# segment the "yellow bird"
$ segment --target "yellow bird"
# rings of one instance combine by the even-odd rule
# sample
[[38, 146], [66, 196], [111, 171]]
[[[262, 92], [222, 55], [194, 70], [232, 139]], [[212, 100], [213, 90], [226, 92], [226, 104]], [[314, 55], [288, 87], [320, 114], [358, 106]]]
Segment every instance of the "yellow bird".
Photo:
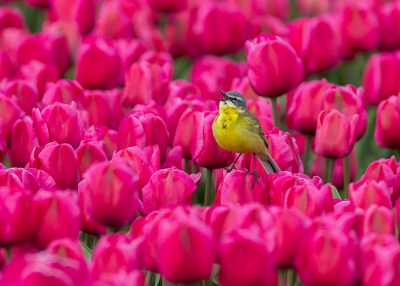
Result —
[[[220, 99], [219, 108], [219, 112], [214, 121], [212, 127], [213, 136], [220, 147], [229, 151], [240, 153], [234, 162], [232, 166], [228, 171], [230, 171], [235, 168], [235, 164], [239, 158], [243, 153], [252, 153], [254, 156], [254, 164], [256, 163], [255, 158], [257, 156], [266, 170], [269, 174], [282, 171], [280, 169], [268, 152], [268, 144], [266, 140], [265, 135], [257, 118], [247, 109], [245, 97], [241, 93], [234, 91], [224, 92], [220, 91], [224, 99]], [[254, 174], [256, 177], [256, 168], [254, 168]]]

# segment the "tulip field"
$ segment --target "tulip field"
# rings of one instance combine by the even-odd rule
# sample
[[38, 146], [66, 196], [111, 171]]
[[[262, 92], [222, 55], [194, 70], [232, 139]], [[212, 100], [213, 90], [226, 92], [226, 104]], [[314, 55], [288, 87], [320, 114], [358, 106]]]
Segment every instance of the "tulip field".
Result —
[[[400, 0], [0, 0], [0, 286], [177, 286], [188, 285], [217, 286], [400, 286]], [[258, 118], [269, 153], [282, 171], [269, 174], [251, 153], [241, 155], [221, 148], [214, 138], [212, 125], [223, 102], [221, 92], [238, 91], [246, 98], [247, 109]], [[239, 132], [235, 142], [243, 142]]]

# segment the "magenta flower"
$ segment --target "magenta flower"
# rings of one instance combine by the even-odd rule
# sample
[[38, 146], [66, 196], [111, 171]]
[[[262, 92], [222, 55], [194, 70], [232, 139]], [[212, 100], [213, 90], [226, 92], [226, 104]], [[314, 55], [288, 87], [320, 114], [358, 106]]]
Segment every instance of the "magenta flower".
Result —
[[77, 81], [65, 80], [62, 79], [54, 83], [50, 83], [46, 86], [46, 90], [43, 96], [41, 101], [45, 106], [50, 105], [56, 102], [67, 104], [72, 104], [70, 103], [75, 102], [79, 110], [85, 108], [85, 101], [83, 89], [81, 85]]
[[11, 98], [15, 96], [19, 105], [27, 115], [31, 115], [32, 109], [38, 105], [39, 100], [39, 96], [37, 88], [33, 85], [25, 81], [14, 79], [16, 80], [4, 81], [0, 82], [0, 90], [6, 95]]

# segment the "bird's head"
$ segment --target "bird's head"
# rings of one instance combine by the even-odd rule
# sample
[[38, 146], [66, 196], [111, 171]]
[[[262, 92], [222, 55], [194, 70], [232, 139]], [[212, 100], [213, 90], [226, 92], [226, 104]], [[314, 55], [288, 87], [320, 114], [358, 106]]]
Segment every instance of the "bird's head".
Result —
[[246, 103], [246, 99], [242, 94], [237, 91], [231, 91], [225, 92], [219, 91], [222, 95], [224, 99], [220, 99], [220, 104], [241, 108], [247, 108]]

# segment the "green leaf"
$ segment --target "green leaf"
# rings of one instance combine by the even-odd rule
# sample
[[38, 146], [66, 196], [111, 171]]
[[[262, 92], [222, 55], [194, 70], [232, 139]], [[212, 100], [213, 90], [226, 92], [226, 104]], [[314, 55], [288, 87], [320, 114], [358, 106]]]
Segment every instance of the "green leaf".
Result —
[[82, 242], [80, 242], [83, 252], [85, 256], [88, 260], [91, 260], [92, 252], [92, 251], [87, 245]]
[[342, 199], [339, 193], [334, 185], [330, 184], [332, 195], [333, 198]]

